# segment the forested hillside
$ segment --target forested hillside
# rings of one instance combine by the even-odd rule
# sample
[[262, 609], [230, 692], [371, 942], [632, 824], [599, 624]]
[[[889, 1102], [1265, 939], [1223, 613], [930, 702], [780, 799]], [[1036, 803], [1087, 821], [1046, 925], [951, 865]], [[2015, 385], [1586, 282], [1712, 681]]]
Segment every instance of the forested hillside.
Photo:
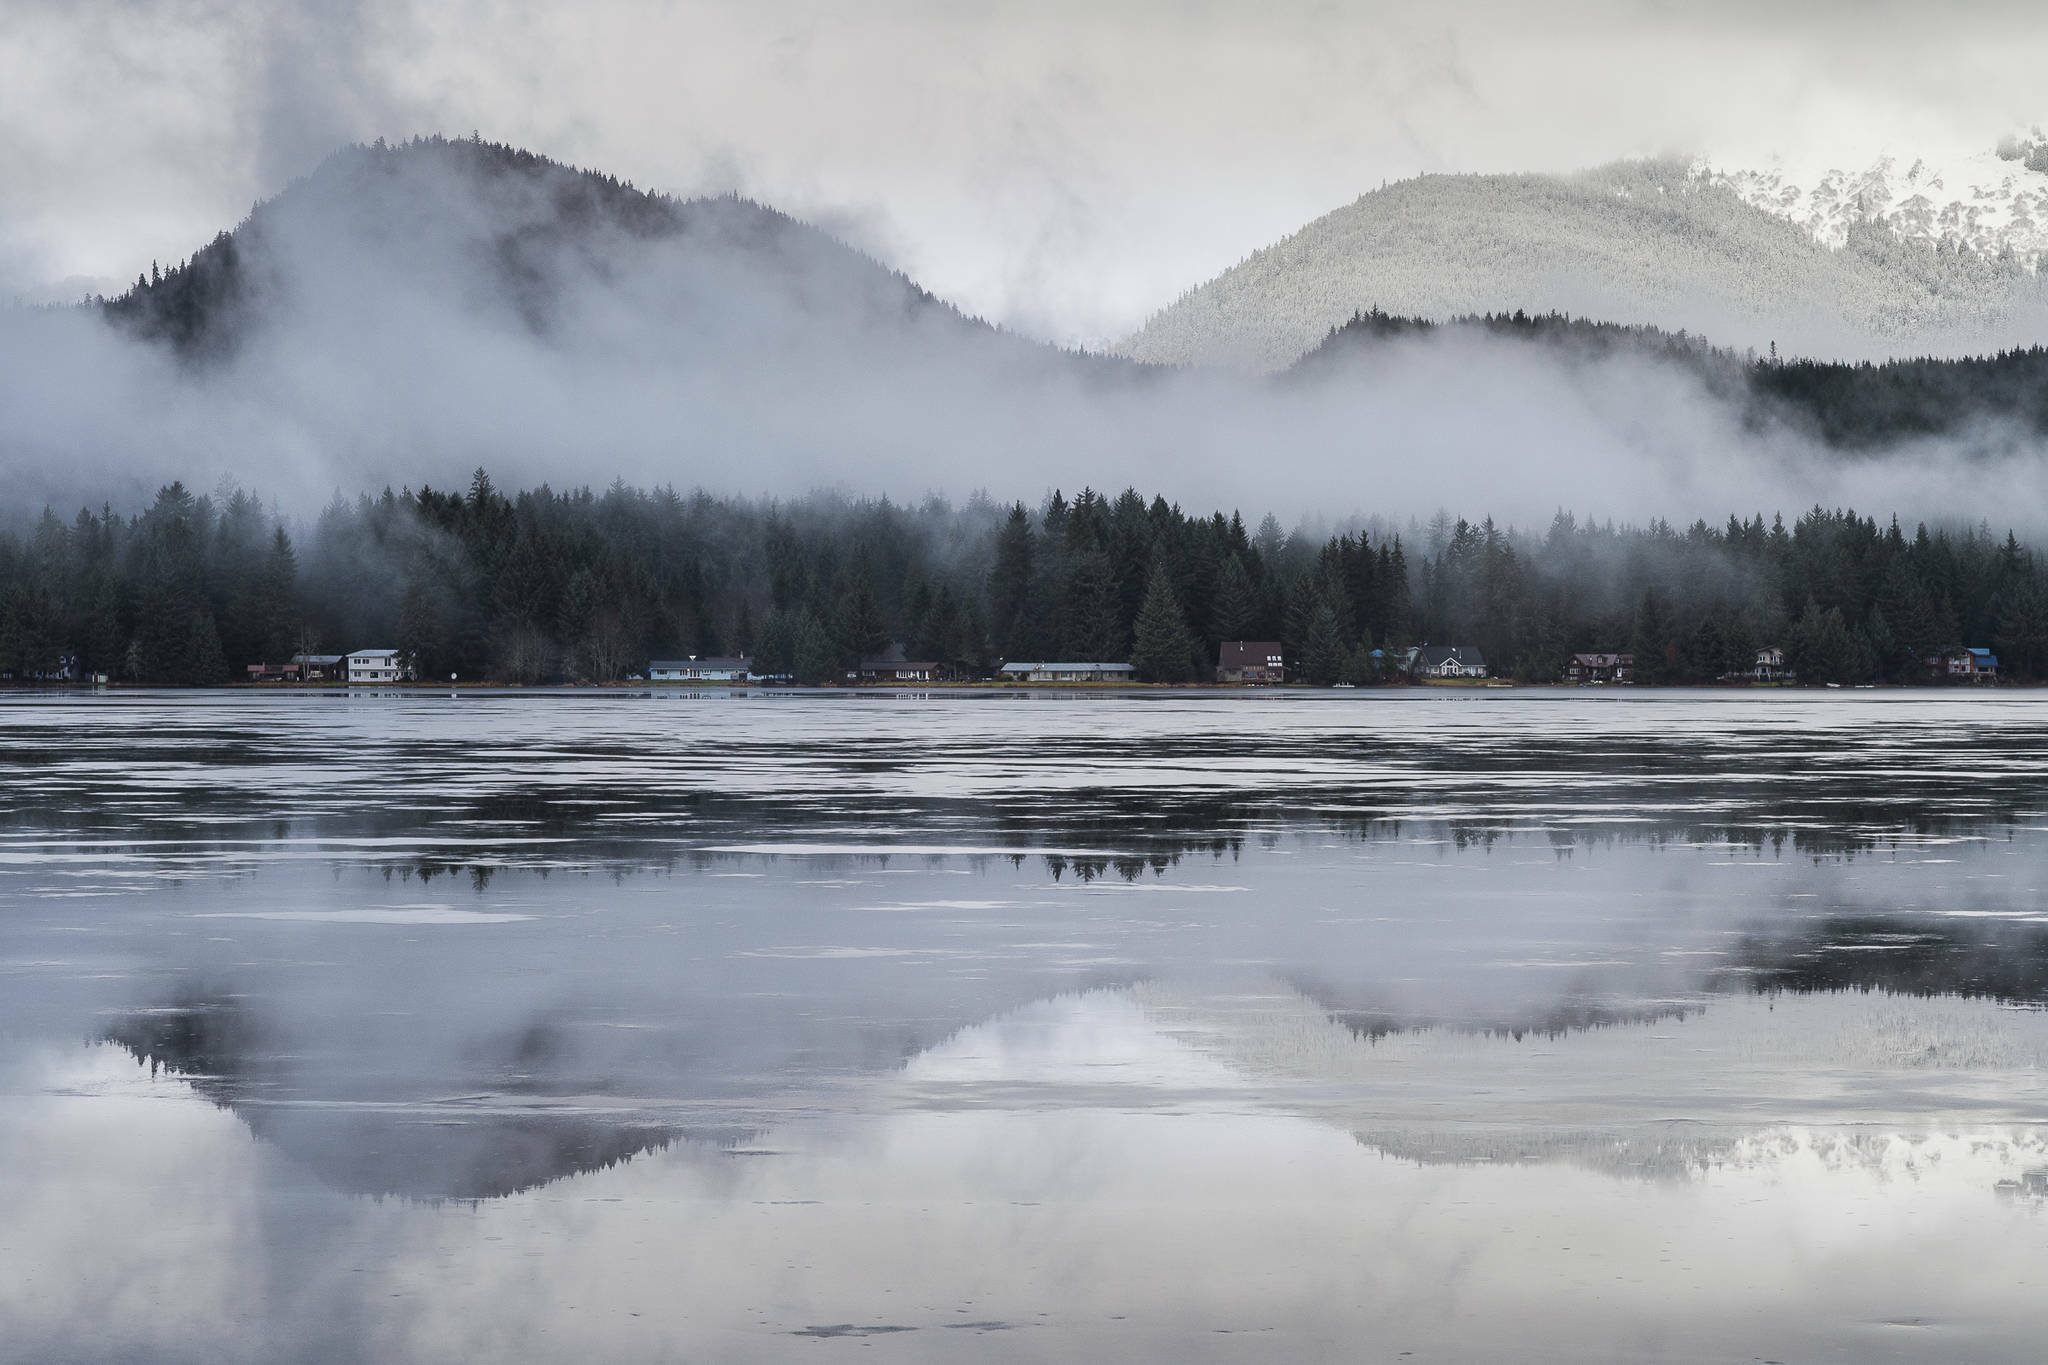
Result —
[[1676, 365], [1696, 376], [1709, 393], [1742, 409], [1751, 427], [1783, 422], [1839, 449], [1870, 450], [1918, 437], [1960, 435], [2003, 423], [2013, 432], [2048, 435], [2048, 347], [2036, 346], [1979, 357], [1905, 359], [1882, 362], [1826, 362], [1741, 354], [1712, 344], [1705, 337], [1555, 314], [1492, 314], [1460, 317], [1441, 323], [1374, 310], [1352, 317], [1285, 373], [1296, 380], [1340, 376], [1347, 364], [1370, 359], [1375, 346], [1450, 334], [1475, 333], [1546, 346], [1563, 361], [1581, 361], [1627, 355]]
[[423, 489], [338, 500], [296, 536], [247, 492], [201, 497], [174, 483], [138, 515], [83, 509], [68, 521], [48, 511], [28, 535], [0, 537], [0, 670], [18, 679], [56, 673], [73, 656], [80, 669], [134, 682], [216, 683], [295, 653], [397, 647], [423, 677], [598, 682], [625, 677], [660, 655], [749, 653], [758, 669], [822, 682], [893, 643], [983, 677], [1003, 658], [1131, 659], [1150, 681], [1204, 678], [1222, 639], [1280, 639], [1299, 677], [1320, 682], [1378, 677], [1370, 651], [1426, 642], [1478, 645], [1500, 675], [1552, 680], [1573, 651], [1633, 650], [1641, 682], [1707, 680], [1747, 667], [1758, 647], [1781, 644], [1807, 681], [1921, 680], [1925, 656], [1966, 644], [1996, 647], [2011, 677], [2048, 677], [2048, 582], [2032, 548], [1986, 530], [1932, 530], [1815, 508], [1789, 525], [1757, 515], [1689, 527], [1588, 525], [1563, 512], [1540, 534], [1454, 519], [1289, 535], [1269, 516], [1251, 531], [1237, 513], [1197, 514], [1140, 493], [1053, 495], [1037, 508], [811, 498], [773, 503], [626, 488], [501, 492], [481, 471], [464, 492]]
[[1384, 186], [1255, 253], [1154, 316], [1122, 349], [1142, 361], [1276, 370], [1291, 364], [1352, 315], [1371, 310], [1436, 319], [1517, 309], [1599, 316], [1706, 334], [1735, 347], [1844, 359], [1998, 349], [2039, 339], [2043, 319], [2041, 283], [2017, 262], [1908, 241], [1881, 226], [1854, 225], [1838, 250], [1821, 245], [1803, 228], [1744, 201], [1730, 186], [1694, 176], [1680, 161], [1624, 162], [1570, 175], [1429, 175]]
[[[341, 310], [362, 290], [381, 305], [407, 289], [427, 299], [459, 292], [461, 303], [545, 334], [575, 320], [577, 295], [593, 286], [657, 291], [657, 301], [676, 307], [669, 321], [736, 323], [732, 301], [745, 298], [761, 307], [851, 308], [879, 319], [928, 320], [965, 334], [995, 335], [902, 277], [796, 218], [736, 196], [681, 201], [503, 144], [434, 137], [342, 149], [182, 263], [152, 270], [123, 295], [99, 304], [109, 319], [141, 336], [169, 342], [190, 359], [224, 355], [264, 327], [294, 312]], [[345, 311], [315, 321], [342, 322]]]

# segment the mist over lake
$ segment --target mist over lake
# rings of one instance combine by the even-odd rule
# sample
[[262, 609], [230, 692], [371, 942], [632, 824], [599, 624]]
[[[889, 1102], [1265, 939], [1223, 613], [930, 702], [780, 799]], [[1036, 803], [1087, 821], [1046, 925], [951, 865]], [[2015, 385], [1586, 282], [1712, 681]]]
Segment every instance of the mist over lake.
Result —
[[2048, 707], [2032, 693], [1571, 691], [772, 692], [675, 688], [547, 693], [12, 693], [0, 708], [0, 1315], [18, 1358], [42, 1360], [818, 1359], [1478, 1359], [2021, 1358], [2036, 1334], [2048, 1176], [2048, 909]]

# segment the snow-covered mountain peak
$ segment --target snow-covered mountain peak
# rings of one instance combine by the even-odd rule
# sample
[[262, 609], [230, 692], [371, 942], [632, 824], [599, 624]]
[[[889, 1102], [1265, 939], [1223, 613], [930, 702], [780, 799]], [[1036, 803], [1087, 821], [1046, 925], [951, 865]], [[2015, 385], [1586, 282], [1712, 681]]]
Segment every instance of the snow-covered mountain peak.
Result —
[[1756, 169], [1730, 169], [1703, 158], [1693, 166], [1696, 178], [1727, 186], [1750, 204], [1801, 226], [1826, 246], [1840, 247], [1856, 223], [1875, 220], [1905, 238], [1954, 249], [1962, 246], [1981, 256], [1996, 257], [2008, 251], [2037, 272], [2048, 257], [2048, 139], [2037, 129], [2028, 134], [2003, 138], [1996, 147], [1932, 159], [1883, 154], [1861, 170], [1794, 165], [1775, 159]]

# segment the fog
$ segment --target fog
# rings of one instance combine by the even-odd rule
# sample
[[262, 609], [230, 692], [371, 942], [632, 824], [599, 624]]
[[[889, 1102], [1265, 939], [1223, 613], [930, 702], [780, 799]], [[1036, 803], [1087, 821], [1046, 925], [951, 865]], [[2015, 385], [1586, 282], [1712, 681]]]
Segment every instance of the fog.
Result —
[[790, 494], [823, 487], [903, 498], [977, 490], [1033, 502], [1051, 487], [1154, 490], [1186, 505], [1339, 517], [1425, 515], [1443, 506], [1520, 523], [1543, 523], [1559, 505], [1596, 518], [1689, 520], [1826, 503], [1910, 518], [2010, 518], [2013, 508], [2048, 506], [2039, 442], [2003, 433], [1846, 459], [1784, 429], [1754, 430], [1686, 370], [1642, 356], [1593, 357], [1456, 331], [1383, 344], [1310, 379], [1156, 370], [1063, 352], [967, 320], [826, 235], [741, 200], [699, 201], [682, 209], [680, 230], [649, 233], [616, 205], [563, 208], [571, 177], [481, 169], [467, 144], [347, 153], [260, 211], [237, 235], [245, 287], [209, 312], [204, 343], [181, 351], [77, 308], [0, 313], [0, 497], [13, 517], [104, 501], [130, 509], [173, 477], [203, 489], [230, 478], [303, 515], [337, 492], [462, 484], [480, 464], [502, 485], [665, 484], [738, 494]]

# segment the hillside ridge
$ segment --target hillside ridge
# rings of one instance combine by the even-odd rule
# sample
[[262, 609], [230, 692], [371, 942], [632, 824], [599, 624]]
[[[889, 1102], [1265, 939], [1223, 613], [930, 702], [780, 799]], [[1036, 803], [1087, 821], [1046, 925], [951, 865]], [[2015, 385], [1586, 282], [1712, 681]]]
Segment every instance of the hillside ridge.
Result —
[[1352, 315], [1371, 310], [1437, 319], [1518, 309], [1616, 318], [1711, 335], [1729, 345], [1856, 361], [1919, 351], [1945, 354], [1998, 349], [2039, 339], [2048, 309], [2039, 281], [2015, 259], [1982, 258], [1965, 249], [1931, 249], [1870, 222], [1844, 225], [1841, 247], [1830, 249], [1800, 225], [1749, 204], [1733, 189], [1676, 158], [1618, 163], [1572, 174], [1429, 175], [1388, 184], [1304, 226], [1194, 289], [1154, 316], [1118, 350], [1139, 360], [1271, 371], [1289, 365]]

